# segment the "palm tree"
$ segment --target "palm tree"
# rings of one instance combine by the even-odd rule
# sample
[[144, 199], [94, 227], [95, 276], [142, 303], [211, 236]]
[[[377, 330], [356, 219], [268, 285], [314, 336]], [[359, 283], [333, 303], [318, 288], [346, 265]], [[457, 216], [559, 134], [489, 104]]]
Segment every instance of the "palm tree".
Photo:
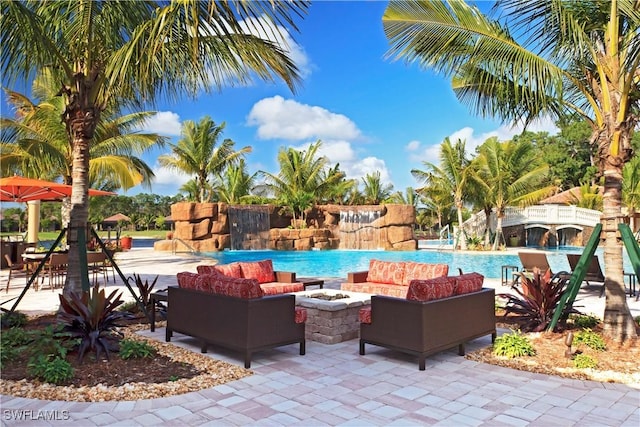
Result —
[[623, 278], [622, 245], [617, 236], [617, 224], [621, 219], [622, 181], [622, 168], [632, 157], [630, 138], [637, 125], [640, 100], [640, 43], [638, 29], [640, 25], [640, 6], [637, 0], [601, 0], [589, 2], [506, 0], [499, 3], [501, 15], [495, 19], [483, 15], [477, 8], [458, 1], [429, 0], [425, 1], [391, 1], [383, 17], [384, 30], [392, 46], [388, 55], [413, 62], [451, 77], [454, 90], [459, 98], [482, 116], [495, 116], [508, 121], [529, 123], [545, 116], [556, 120], [575, 114], [587, 120], [592, 128], [591, 144], [597, 145], [596, 163], [600, 174], [604, 176], [603, 215], [606, 304], [604, 318], [605, 332], [620, 342], [638, 336], [627, 304]]
[[462, 250], [466, 250], [466, 234], [462, 226], [463, 222], [462, 210], [467, 197], [469, 182], [473, 169], [470, 165], [470, 161], [467, 157], [466, 148], [466, 141], [458, 139], [454, 146], [451, 142], [449, 138], [445, 138], [440, 147], [440, 167], [430, 162], [422, 162], [427, 167], [427, 171], [423, 171], [416, 169], [411, 171], [412, 175], [428, 185], [436, 185], [451, 193], [453, 196], [458, 218], [458, 225], [459, 229], [456, 243], [454, 249], [459, 245]]
[[388, 199], [392, 195], [393, 185], [391, 184], [382, 184], [380, 170], [370, 174], [366, 174], [362, 179], [363, 184], [364, 186], [362, 192], [365, 204], [377, 205]]
[[257, 78], [268, 81], [283, 80], [293, 91], [299, 78], [296, 67], [285, 51], [273, 42], [250, 33], [254, 29], [280, 34], [280, 27], [288, 26], [296, 29], [292, 15], [301, 15], [307, 8], [307, 2], [272, 1], [268, 3], [226, 0], [187, 2], [177, 1], [149, 2], [79, 0], [71, 2], [40, 2], [14, 1], [0, 3], [0, 41], [2, 45], [0, 56], [3, 78], [10, 84], [19, 79], [29, 79], [36, 71], [46, 68], [53, 70], [65, 103], [65, 109], [62, 119], [71, 138], [73, 158], [70, 232], [67, 240], [70, 246], [68, 273], [64, 291], [66, 295], [88, 288], [83, 232], [88, 220], [88, 163], [97, 125], [104, 108], [114, 102], [135, 108], [142, 103], [153, 102], [161, 95], [172, 99], [184, 94], [196, 97], [200, 92], [236, 84], [248, 84]]
[[[43, 72], [34, 79], [32, 91], [39, 99], [35, 102], [30, 100], [26, 95], [6, 90], [7, 96], [16, 113], [16, 119], [0, 117], [0, 123], [10, 136], [0, 142], [0, 161], [3, 166], [3, 172], [11, 170], [25, 176], [56, 180], [60, 179], [67, 184], [72, 184], [73, 155], [68, 134], [60, 118], [64, 110], [63, 99], [56, 95], [56, 83], [52, 79], [51, 73]], [[103, 112], [97, 125], [93, 144], [90, 148], [89, 177], [91, 186], [111, 191], [122, 189], [126, 190], [140, 184], [147, 188], [151, 188], [151, 182], [154, 176], [152, 169], [139, 157], [153, 147], [162, 147], [167, 138], [154, 133], [142, 133], [137, 131], [155, 112], [132, 113], [120, 116], [111, 108], [107, 108]]]
[[213, 186], [214, 190], [217, 194], [219, 200], [228, 204], [238, 204], [248, 199], [251, 191], [256, 184], [256, 179], [257, 173], [249, 175], [246, 170], [246, 164], [244, 159], [240, 159], [237, 165], [231, 165], [225, 169], [224, 173], [219, 173]]
[[479, 155], [476, 159], [478, 170], [475, 182], [480, 184], [486, 199], [495, 208], [497, 221], [495, 235], [493, 243], [493, 250], [497, 250], [500, 243], [505, 243], [502, 231], [502, 222], [508, 206], [527, 206], [533, 204], [547, 196], [555, 190], [555, 185], [544, 185], [549, 169], [548, 165], [540, 163], [537, 158], [537, 153], [534, 146], [527, 140], [499, 142], [496, 137], [491, 137], [479, 147]]
[[404, 195], [402, 192], [398, 191], [393, 194], [389, 197], [389, 201], [392, 203], [405, 204], [414, 206], [414, 208], [417, 206], [418, 202], [417, 192], [411, 187], [406, 187]]
[[454, 200], [452, 192], [445, 190], [442, 186], [435, 184], [430, 184], [417, 190], [421, 201], [427, 211], [435, 214], [438, 224], [438, 230], [442, 230], [445, 215], [448, 221], [450, 216], [449, 214], [454, 206]]
[[208, 116], [204, 116], [198, 123], [188, 120], [182, 124], [182, 136], [176, 145], [171, 144], [173, 154], [166, 154], [158, 157], [159, 164], [170, 169], [195, 176], [197, 187], [196, 202], [208, 202], [212, 200], [213, 195], [210, 189], [209, 178], [213, 175], [222, 173], [226, 168], [241, 159], [245, 153], [251, 152], [251, 147], [247, 146], [235, 151], [234, 147], [235, 143], [230, 139], [226, 139], [218, 146], [218, 141], [226, 125], [223, 121], [219, 126]]
[[298, 215], [304, 220], [305, 210], [322, 199], [323, 195], [329, 194], [331, 188], [345, 178], [343, 173], [328, 173], [328, 159], [317, 154], [322, 144], [320, 140], [309, 146], [307, 150], [297, 150], [293, 148], [281, 149], [278, 154], [279, 171], [278, 175], [262, 171], [257, 172], [265, 179], [265, 183], [257, 187], [268, 191], [275, 196], [279, 203], [291, 208], [295, 221]]

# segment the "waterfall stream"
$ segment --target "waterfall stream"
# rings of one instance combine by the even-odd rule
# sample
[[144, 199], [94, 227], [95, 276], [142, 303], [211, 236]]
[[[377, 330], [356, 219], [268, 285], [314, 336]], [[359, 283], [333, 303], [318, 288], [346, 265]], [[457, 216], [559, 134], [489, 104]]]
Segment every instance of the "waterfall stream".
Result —
[[350, 210], [348, 211], [341, 211], [338, 227], [340, 240], [340, 249], [357, 249], [376, 250], [382, 247], [379, 227], [375, 226], [374, 222], [381, 217], [379, 210], [362, 210], [354, 211]]
[[267, 206], [262, 206], [249, 205], [245, 206], [229, 206], [228, 210], [230, 234], [230, 245], [232, 250], [255, 250], [268, 248], [270, 223], [269, 210]]

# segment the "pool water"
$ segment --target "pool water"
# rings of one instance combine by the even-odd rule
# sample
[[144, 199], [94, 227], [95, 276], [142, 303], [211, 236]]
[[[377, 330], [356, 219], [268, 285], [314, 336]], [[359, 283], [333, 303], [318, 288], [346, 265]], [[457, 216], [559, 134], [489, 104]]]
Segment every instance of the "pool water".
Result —
[[[272, 259], [275, 270], [296, 272], [298, 277], [347, 277], [348, 272], [368, 270], [370, 259], [376, 259], [390, 261], [410, 261], [432, 263], [444, 263], [449, 265], [450, 274], [458, 274], [458, 268], [465, 272], [478, 272], [488, 278], [501, 278], [501, 265], [522, 266], [516, 252], [511, 252], [503, 254], [488, 254], [480, 252], [475, 253], [471, 252], [464, 253], [447, 251], [424, 250], [412, 251], [372, 251], [350, 250], [306, 251], [241, 250], [230, 251], [226, 250], [221, 252], [210, 252], [203, 255], [217, 259], [221, 264], [225, 264], [238, 261], [256, 261], [266, 259]], [[573, 250], [548, 252], [547, 257], [553, 272], [570, 271], [569, 265], [566, 257], [566, 253], [581, 253], [582, 248], [571, 248]], [[625, 252], [625, 271], [631, 271], [630, 263]], [[599, 256], [601, 265], [604, 270], [603, 256], [600, 251]]]

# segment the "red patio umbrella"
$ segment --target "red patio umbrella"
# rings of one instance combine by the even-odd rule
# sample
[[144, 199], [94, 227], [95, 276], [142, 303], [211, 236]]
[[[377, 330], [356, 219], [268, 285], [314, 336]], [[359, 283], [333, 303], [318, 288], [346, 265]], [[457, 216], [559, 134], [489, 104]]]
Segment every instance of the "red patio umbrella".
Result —
[[[71, 197], [72, 186], [60, 183], [16, 176], [10, 177], [0, 178], [0, 201], [7, 202], [15, 202], [19, 203], [37, 200], [46, 201], [58, 201], [65, 197]], [[98, 196], [115, 195], [115, 193], [93, 189], [89, 189], [89, 196]]]

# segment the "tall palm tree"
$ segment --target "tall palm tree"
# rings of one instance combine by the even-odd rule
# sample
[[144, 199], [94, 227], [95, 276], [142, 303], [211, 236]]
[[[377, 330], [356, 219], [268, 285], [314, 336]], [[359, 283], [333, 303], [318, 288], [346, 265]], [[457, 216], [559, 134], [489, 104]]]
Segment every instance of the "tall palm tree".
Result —
[[246, 163], [244, 159], [240, 159], [238, 164], [228, 166], [223, 173], [217, 174], [215, 183], [213, 185], [214, 190], [217, 194], [219, 200], [228, 204], [238, 204], [249, 198], [250, 194], [256, 183], [257, 172], [250, 175], [246, 170]]
[[278, 154], [279, 174], [274, 174], [263, 171], [258, 172], [266, 181], [257, 187], [267, 190], [275, 196], [279, 203], [291, 208], [295, 220], [299, 216], [304, 220], [305, 210], [321, 199], [333, 186], [344, 178], [344, 173], [327, 173], [329, 166], [327, 157], [317, 155], [322, 144], [320, 140], [310, 145], [306, 150], [297, 150], [293, 148], [281, 149]]
[[466, 250], [466, 234], [462, 226], [463, 222], [462, 210], [468, 194], [468, 187], [472, 174], [473, 169], [467, 156], [466, 149], [466, 141], [458, 139], [454, 145], [447, 136], [440, 146], [440, 164], [439, 166], [429, 162], [422, 162], [428, 169], [425, 171], [415, 169], [411, 171], [412, 175], [417, 179], [429, 185], [438, 185], [453, 195], [455, 205], [458, 219], [459, 235], [455, 237], [457, 241], [454, 246], [454, 250], [459, 245], [462, 250]]
[[555, 186], [545, 184], [549, 169], [548, 165], [540, 163], [536, 157], [537, 153], [534, 146], [526, 140], [499, 142], [496, 137], [491, 137], [479, 147], [479, 155], [476, 159], [478, 170], [475, 183], [480, 183], [486, 199], [495, 207], [497, 220], [496, 229], [493, 245], [493, 250], [497, 250], [500, 243], [505, 243], [502, 231], [502, 221], [505, 215], [507, 207], [516, 205], [525, 206], [533, 204], [547, 196], [554, 191]]
[[391, 184], [384, 184], [381, 179], [380, 170], [373, 173], [367, 174], [362, 178], [363, 186], [362, 194], [364, 198], [364, 203], [367, 204], [377, 205], [388, 199], [392, 195], [393, 185]]
[[442, 229], [446, 215], [447, 221], [451, 215], [449, 215], [455, 205], [453, 196], [451, 192], [446, 190], [435, 182], [430, 180], [433, 183], [418, 189], [417, 191], [420, 196], [420, 200], [425, 207], [426, 210], [436, 215], [438, 226], [438, 230]]
[[0, 58], [2, 77], [10, 84], [19, 79], [29, 79], [37, 70], [48, 68], [54, 70], [66, 106], [62, 119], [71, 138], [73, 157], [70, 231], [67, 239], [70, 247], [68, 273], [64, 291], [65, 295], [88, 288], [83, 232], [88, 220], [88, 163], [96, 129], [102, 111], [114, 99], [120, 104], [135, 107], [163, 96], [174, 99], [183, 94], [195, 97], [201, 92], [237, 84], [248, 84], [257, 79], [269, 81], [281, 79], [293, 90], [299, 78], [296, 66], [285, 51], [275, 43], [250, 33], [253, 28], [278, 35], [280, 27], [295, 28], [294, 15], [299, 16], [306, 11], [307, 3], [283, 1], [257, 2], [234, 0], [216, 0], [189, 2], [174, 0], [160, 1], [114, 1], [79, 0], [70, 2], [13, 1], [0, 3]]
[[170, 169], [194, 175], [198, 189], [196, 202], [208, 202], [212, 200], [213, 195], [209, 189], [211, 188], [210, 179], [213, 175], [222, 173], [226, 168], [240, 160], [245, 153], [251, 152], [251, 147], [247, 146], [235, 151], [234, 147], [235, 143], [230, 139], [225, 139], [218, 145], [218, 141], [226, 125], [223, 121], [219, 126], [208, 116], [204, 116], [198, 123], [188, 120], [182, 124], [182, 135], [177, 144], [171, 144], [172, 154], [166, 154], [158, 157], [159, 164]]
[[500, 15], [496, 20], [484, 15], [475, 7], [460, 1], [429, 0], [425, 1], [390, 1], [383, 18], [384, 30], [391, 44], [390, 55], [452, 77], [452, 85], [459, 99], [482, 116], [494, 116], [510, 121], [529, 123], [545, 116], [558, 120], [570, 114], [581, 116], [590, 123], [592, 130], [591, 143], [597, 146], [596, 165], [604, 177], [603, 214], [606, 304], [604, 317], [605, 333], [620, 341], [638, 336], [627, 304], [623, 278], [622, 245], [617, 236], [617, 225], [621, 217], [622, 168], [632, 155], [630, 138], [638, 123], [640, 103], [640, 34], [640, 3], [636, 0], [601, 0], [586, 2], [551, 0], [505, 0], [498, 3]]

